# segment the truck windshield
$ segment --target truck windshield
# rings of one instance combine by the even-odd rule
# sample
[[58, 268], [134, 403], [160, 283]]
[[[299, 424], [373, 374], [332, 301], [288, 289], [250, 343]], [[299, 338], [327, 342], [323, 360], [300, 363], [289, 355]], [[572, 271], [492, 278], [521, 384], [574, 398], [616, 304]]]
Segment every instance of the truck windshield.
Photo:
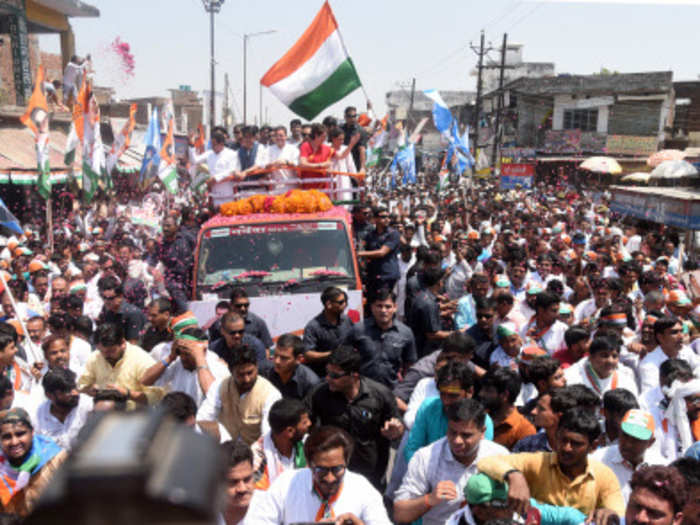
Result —
[[230, 284], [244, 284], [253, 282], [263, 285], [293, 286], [306, 282], [330, 280], [352, 286], [356, 281], [349, 239], [344, 224], [339, 221], [307, 221], [294, 223], [247, 224], [215, 228], [205, 232], [201, 241], [197, 274], [198, 289], [206, 291]]

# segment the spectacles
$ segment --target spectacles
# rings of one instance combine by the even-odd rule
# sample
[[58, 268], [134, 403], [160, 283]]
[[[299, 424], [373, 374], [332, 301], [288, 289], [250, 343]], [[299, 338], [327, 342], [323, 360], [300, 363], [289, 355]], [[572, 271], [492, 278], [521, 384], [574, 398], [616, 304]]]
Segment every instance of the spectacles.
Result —
[[244, 334], [245, 330], [243, 329], [239, 330], [232, 330], [228, 331], [222, 330], [222, 332], [228, 335], [240, 335]]
[[337, 465], [329, 467], [319, 466], [315, 466], [311, 467], [312, 471], [316, 476], [325, 477], [328, 473], [332, 473], [336, 478], [341, 476], [343, 474], [346, 467], [345, 465]]
[[476, 313], [476, 318], [484, 318], [489, 319], [493, 317], [493, 314], [480, 313]]
[[236, 308], [249, 308], [250, 304], [251, 303], [247, 302], [245, 303], [239, 303], [232, 305]]
[[331, 301], [332, 303], [340, 305], [348, 303], [347, 302], [347, 300], [343, 298], [344, 299], [332, 300]]
[[347, 113], [346, 118], [352, 119], [357, 118], [357, 114], [348, 114]]
[[109, 296], [105, 296], [103, 295], [101, 296], [104, 302], [110, 302], [118, 298], [118, 296], [117, 295]]
[[331, 379], [339, 379], [348, 375], [350, 374], [346, 372], [340, 373], [339, 373], [327, 371], [326, 376]]

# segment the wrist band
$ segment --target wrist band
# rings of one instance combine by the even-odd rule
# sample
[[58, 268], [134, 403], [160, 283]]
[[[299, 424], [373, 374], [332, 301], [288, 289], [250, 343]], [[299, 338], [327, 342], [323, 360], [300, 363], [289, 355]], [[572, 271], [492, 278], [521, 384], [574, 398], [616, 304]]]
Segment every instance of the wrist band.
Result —
[[432, 506], [429, 501], [429, 496], [430, 495], [426, 494], [424, 496], [424, 502], [427, 508], [430, 509], [432, 508]]
[[210, 368], [206, 365], [203, 365], [196, 367], [196, 371], [198, 371], [202, 369], [208, 369]]
[[161, 362], [165, 368], [168, 368], [170, 363], [165, 359], [161, 359]]
[[517, 469], [512, 469], [508, 471], [503, 475], [503, 481], [506, 482], [508, 477], [511, 473], [518, 472], [518, 473], [521, 472]]

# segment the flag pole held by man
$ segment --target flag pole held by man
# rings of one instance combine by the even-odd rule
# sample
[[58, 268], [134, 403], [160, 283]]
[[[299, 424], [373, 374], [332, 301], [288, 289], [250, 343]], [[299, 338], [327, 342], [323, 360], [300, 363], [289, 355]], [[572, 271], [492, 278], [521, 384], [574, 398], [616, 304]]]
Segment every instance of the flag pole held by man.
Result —
[[46, 97], [44, 90], [44, 80], [45, 74], [43, 66], [39, 66], [35, 81], [35, 86], [26, 111], [24, 115], [20, 117], [20, 121], [32, 131], [36, 142], [37, 164], [38, 180], [37, 189], [42, 198], [49, 199], [51, 194], [51, 186], [49, 156], [49, 115]]

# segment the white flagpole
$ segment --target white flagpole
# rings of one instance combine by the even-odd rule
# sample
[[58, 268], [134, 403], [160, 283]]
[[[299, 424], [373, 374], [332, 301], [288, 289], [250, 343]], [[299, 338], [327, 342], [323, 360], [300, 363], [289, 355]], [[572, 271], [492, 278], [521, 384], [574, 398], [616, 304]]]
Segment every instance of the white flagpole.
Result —
[[4, 287], [5, 293], [7, 293], [21, 327], [25, 335], [26, 345], [34, 362], [44, 362], [34, 344], [31, 340], [24, 322], [21, 318], [14, 297], [2, 272], [0, 272], [0, 280]]

